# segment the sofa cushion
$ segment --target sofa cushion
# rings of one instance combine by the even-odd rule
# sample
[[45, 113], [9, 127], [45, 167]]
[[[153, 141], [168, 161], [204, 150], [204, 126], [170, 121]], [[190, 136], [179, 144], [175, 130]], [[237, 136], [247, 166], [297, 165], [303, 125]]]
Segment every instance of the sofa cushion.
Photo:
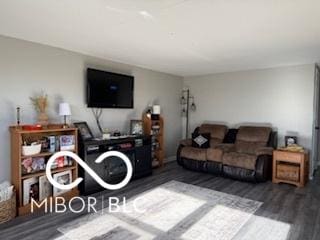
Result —
[[206, 161], [206, 149], [190, 147], [183, 147], [181, 151], [181, 155], [180, 156], [184, 158], [196, 160], [201, 161]]
[[221, 143], [223, 144], [219, 144], [214, 147], [220, 149], [224, 152], [235, 152], [235, 146], [234, 144], [226, 143]]
[[210, 142], [211, 136], [210, 138], [210, 133], [193, 133], [192, 136], [192, 147], [201, 148], [209, 148], [210, 146]]
[[222, 140], [220, 139], [215, 138], [211, 138], [210, 141], [210, 147], [213, 148], [222, 143]]
[[211, 124], [202, 124], [199, 129], [199, 133], [209, 133], [211, 134], [211, 138], [221, 139], [221, 143], [222, 142], [227, 132], [227, 127], [225, 125]]
[[223, 143], [235, 143], [238, 131], [238, 129], [236, 129], [232, 128], [234, 129], [229, 129], [226, 134], [224, 138]]
[[223, 151], [222, 149], [214, 148], [208, 148], [206, 151], [206, 157], [207, 161], [222, 162]]
[[243, 153], [233, 152], [228, 152], [230, 153], [225, 153], [223, 156], [223, 161], [222, 161], [224, 165], [232, 166], [246, 169], [251, 170], [255, 170], [256, 163], [257, 157], [256, 155], [247, 154]]
[[269, 139], [272, 129], [269, 127], [262, 127], [246, 126], [242, 126], [241, 128], [240, 126], [236, 139], [236, 141], [255, 142], [260, 142], [267, 143]]
[[266, 143], [262, 142], [251, 142], [241, 141], [237, 141], [235, 145], [236, 149], [236, 152], [243, 153], [251, 154], [255, 154], [257, 151], [259, 149], [266, 146]]
[[258, 148], [255, 153], [257, 156], [264, 155], [268, 155], [272, 156], [273, 154], [273, 150], [275, 150], [271, 147], [261, 147], [263, 148]]
[[243, 126], [239, 128], [239, 129], [236, 140], [236, 152], [242, 153], [255, 154], [258, 149], [266, 146], [270, 136], [272, 129], [268, 127], [259, 127], [247, 126]]

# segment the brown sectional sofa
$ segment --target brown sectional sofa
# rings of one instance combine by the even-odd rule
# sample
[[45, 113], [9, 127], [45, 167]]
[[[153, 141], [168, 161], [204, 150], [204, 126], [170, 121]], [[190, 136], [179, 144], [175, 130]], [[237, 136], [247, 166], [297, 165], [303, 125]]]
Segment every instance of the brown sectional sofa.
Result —
[[277, 145], [277, 133], [272, 131], [272, 129], [268, 127], [242, 126], [237, 129], [228, 129], [225, 125], [209, 124], [203, 124], [194, 131], [197, 133], [211, 133], [210, 147], [206, 149], [192, 147], [192, 139], [182, 140], [177, 152], [177, 160], [179, 164], [188, 169], [198, 171], [206, 172], [225, 176], [240, 180], [256, 182], [261, 182], [266, 181], [271, 178], [272, 166], [272, 151]]

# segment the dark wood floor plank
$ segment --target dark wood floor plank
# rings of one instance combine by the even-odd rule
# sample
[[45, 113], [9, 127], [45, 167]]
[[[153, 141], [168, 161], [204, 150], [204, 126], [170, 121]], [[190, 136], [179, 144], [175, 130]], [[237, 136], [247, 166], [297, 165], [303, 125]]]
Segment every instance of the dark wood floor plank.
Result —
[[[320, 176], [318, 174], [313, 181], [308, 183], [306, 187], [299, 189], [293, 186], [283, 184], [275, 185], [270, 182], [257, 184], [247, 183], [208, 174], [191, 171], [182, 168], [173, 162], [166, 165], [164, 168], [155, 170], [153, 175], [145, 178], [134, 181], [121, 190], [115, 191], [104, 191], [93, 195], [102, 201], [103, 196], [105, 207], [110, 196], [124, 197], [129, 198], [141, 193], [152, 189], [169, 181], [173, 180], [195, 185], [263, 202], [263, 204], [254, 215], [290, 224], [289, 240], [293, 240], [297, 239], [312, 240], [320, 239]], [[7, 223], [0, 225], [0, 239], [16, 240], [17, 239], [33, 240], [42, 239], [53, 239], [61, 235], [57, 228], [85, 215], [84, 213], [78, 214], [69, 212], [61, 214], [51, 214], [37, 213], [30, 215], [17, 218]], [[74, 207], [80, 207], [79, 203], [75, 202]]]

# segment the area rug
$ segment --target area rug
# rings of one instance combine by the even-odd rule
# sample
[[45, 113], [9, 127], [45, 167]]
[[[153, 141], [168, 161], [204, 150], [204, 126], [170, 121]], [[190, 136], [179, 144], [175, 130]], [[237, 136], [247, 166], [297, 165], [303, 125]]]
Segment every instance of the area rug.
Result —
[[60, 239], [79, 239], [83, 240], [87, 239], [98, 240], [120, 240], [175, 239], [192, 240], [190, 239], [230, 240], [234, 237], [252, 216], [262, 203], [248, 199], [176, 181], [170, 181], [153, 189], [143, 193], [128, 200], [126, 204], [126, 209], [122, 208], [119, 212], [110, 212], [105, 210], [97, 213], [88, 215], [72, 222], [65, 226], [58, 229], [63, 235]]

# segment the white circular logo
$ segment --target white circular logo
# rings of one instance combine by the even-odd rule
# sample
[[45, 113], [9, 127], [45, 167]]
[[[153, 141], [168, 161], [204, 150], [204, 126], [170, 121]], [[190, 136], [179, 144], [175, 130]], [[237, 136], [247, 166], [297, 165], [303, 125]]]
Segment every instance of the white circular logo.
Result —
[[58, 152], [51, 156], [47, 163], [46, 170], [46, 174], [49, 181], [53, 186], [62, 190], [70, 190], [78, 186], [83, 179], [80, 177], [75, 180], [71, 183], [66, 185], [63, 185], [55, 181], [52, 177], [51, 169], [52, 165], [57, 158], [66, 156], [71, 158], [75, 160], [97, 183], [106, 189], [111, 190], [116, 190], [122, 188], [128, 184], [131, 178], [133, 173], [133, 169], [132, 164], [129, 158], [124, 154], [118, 151], [109, 151], [104, 153], [98, 157], [95, 161], [96, 163], [100, 163], [109, 157], [115, 156], [121, 158], [125, 162], [127, 169], [127, 173], [124, 179], [120, 183], [116, 184], [111, 184], [107, 183], [98, 176], [79, 156], [72, 152], [68, 151], [62, 151]]

